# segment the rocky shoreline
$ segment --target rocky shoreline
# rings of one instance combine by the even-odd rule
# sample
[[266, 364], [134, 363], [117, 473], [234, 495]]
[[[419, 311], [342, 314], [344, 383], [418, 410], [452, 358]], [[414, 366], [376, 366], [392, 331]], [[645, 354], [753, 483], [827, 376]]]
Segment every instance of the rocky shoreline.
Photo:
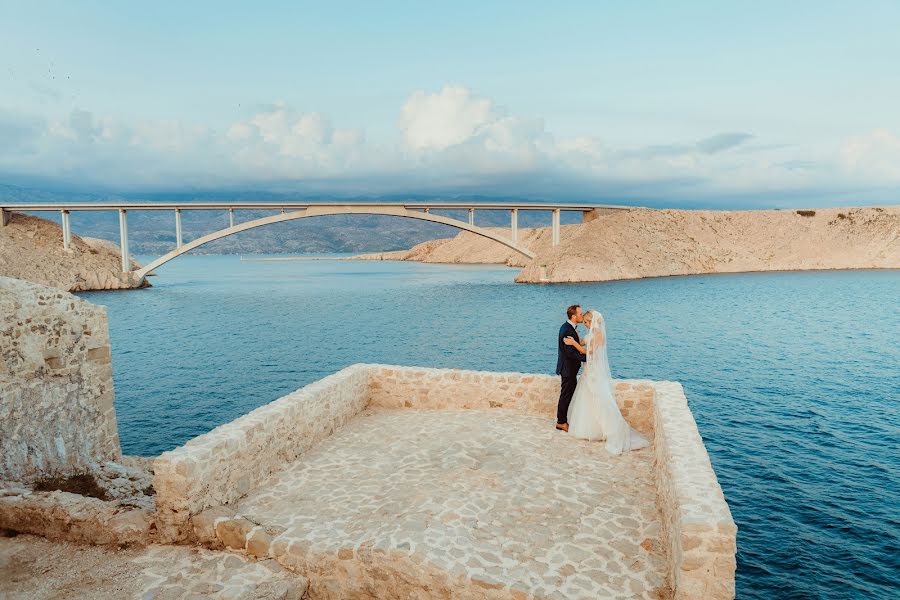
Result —
[[432, 263], [503, 264], [524, 268], [515, 279], [521, 283], [596, 282], [666, 276], [742, 272], [900, 268], [900, 206], [882, 206], [805, 210], [768, 210], [738, 211], [634, 209], [607, 214], [591, 222], [562, 227], [560, 245], [552, 246], [550, 228], [519, 230], [519, 241], [538, 255], [532, 261], [506, 247], [470, 232], [463, 232], [453, 238], [422, 243], [408, 250], [355, 256], [359, 260], [394, 260]]
[[[16, 278], [72, 292], [99, 290], [116, 290], [150, 287], [146, 280], [139, 282], [122, 272], [119, 248], [111, 241], [72, 235], [69, 251], [63, 247], [61, 227], [52, 221], [20, 213], [12, 213], [8, 224], [0, 228], [0, 276]], [[139, 268], [138, 262], [131, 260], [133, 268]]]
[[[758, 210], [748, 211], [632, 209], [605, 214], [591, 222], [561, 227], [560, 245], [553, 246], [550, 228], [519, 229], [519, 242], [537, 254], [532, 261], [508, 247], [465, 230], [452, 238], [429, 240], [406, 250], [356, 255], [348, 259], [461, 264], [501, 264], [522, 269], [515, 281], [521, 283], [553, 283], [596, 282], [681, 275], [747, 272], [900, 268], [900, 205], [800, 210]], [[119, 248], [110, 241], [73, 235], [70, 251], [63, 248], [61, 227], [51, 221], [14, 212], [8, 225], [0, 229], [0, 275], [31, 281], [69, 291], [130, 289], [149, 286], [122, 273]], [[501, 235], [508, 235], [507, 228], [488, 228]]]

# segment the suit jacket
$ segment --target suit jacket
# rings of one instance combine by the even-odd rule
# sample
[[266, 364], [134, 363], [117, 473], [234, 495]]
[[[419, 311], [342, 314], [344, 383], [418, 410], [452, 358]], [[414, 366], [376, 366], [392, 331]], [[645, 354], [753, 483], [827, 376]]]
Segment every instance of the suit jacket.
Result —
[[567, 321], [559, 328], [558, 341], [558, 358], [556, 370], [556, 374], [565, 377], [576, 377], [582, 362], [586, 362], [586, 356], [578, 351], [574, 346], [566, 345], [563, 341], [565, 337], [571, 336], [577, 341], [580, 339], [576, 329]]

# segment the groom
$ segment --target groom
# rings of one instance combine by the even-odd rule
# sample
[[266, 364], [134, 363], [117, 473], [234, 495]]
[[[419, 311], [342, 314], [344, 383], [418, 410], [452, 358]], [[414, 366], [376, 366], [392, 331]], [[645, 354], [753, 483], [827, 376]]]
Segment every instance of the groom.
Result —
[[577, 375], [582, 362], [586, 361], [586, 356], [582, 354], [574, 347], [565, 344], [563, 340], [569, 336], [576, 340], [580, 339], [575, 326], [583, 321], [582, 308], [578, 304], [567, 307], [567, 321], [560, 327], [558, 335], [558, 358], [556, 370], [556, 374], [561, 376], [561, 388], [558, 405], [556, 429], [568, 432], [569, 427], [567, 417], [568, 409], [577, 385]]

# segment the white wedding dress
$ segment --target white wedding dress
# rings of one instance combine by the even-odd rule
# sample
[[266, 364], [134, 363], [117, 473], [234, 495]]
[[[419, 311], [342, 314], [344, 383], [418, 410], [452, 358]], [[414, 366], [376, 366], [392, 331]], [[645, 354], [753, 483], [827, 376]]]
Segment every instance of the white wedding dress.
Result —
[[592, 318], [591, 329], [586, 336], [585, 343], [588, 354], [568, 411], [569, 434], [581, 439], [594, 440], [606, 440], [606, 449], [611, 453], [616, 454], [649, 446], [649, 441], [626, 422], [617, 405], [607, 354], [605, 325], [601, 314], [591, 310]]

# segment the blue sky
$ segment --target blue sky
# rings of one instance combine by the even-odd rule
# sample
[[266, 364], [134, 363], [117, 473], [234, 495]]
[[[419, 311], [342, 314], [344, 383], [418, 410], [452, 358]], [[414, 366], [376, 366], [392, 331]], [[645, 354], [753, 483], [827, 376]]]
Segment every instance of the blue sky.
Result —
[[641, 2], [537, 3], [519, 2], [387, 3], [226, 3], [0, 2], [0, 181], [123, 191], [237, 188], [335, 194], [471, 194], [639, 201], [677, 205], [768, 206], [897, 203], [900, 178], [900, 1], [854, 2]]

